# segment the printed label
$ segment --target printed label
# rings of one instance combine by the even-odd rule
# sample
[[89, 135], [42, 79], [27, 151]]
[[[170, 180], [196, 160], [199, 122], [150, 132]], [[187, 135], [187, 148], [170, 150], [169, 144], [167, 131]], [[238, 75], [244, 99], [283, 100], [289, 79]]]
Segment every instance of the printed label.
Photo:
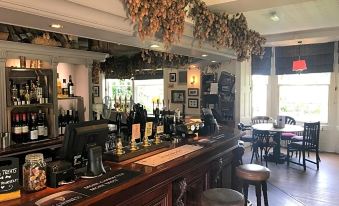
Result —
[[44, 126], [38, 126], [38, 136], [43, 136], [44, 134]]
[[33, 140], [37, 140], [38, 138], [38, 130], [34, 130], [30, 132], [30, 139]]

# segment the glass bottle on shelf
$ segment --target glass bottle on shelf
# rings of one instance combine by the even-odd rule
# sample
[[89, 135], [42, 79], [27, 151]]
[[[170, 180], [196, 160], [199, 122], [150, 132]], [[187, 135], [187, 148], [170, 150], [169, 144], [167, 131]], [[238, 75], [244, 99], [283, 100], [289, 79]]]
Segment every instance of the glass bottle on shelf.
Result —
[[30, 131], [30, 140], [34, 140], [33, 141], [38, 139], [38, 129], [36, 119], [36, 115], [35, 113], [31, 113]]
[[29, 139], [30, 133], [27, 119], [27, 115], [26, 113], [22, 113], [22, 138], [23, 142], [27, 142]]
[[20, 117], [19, 113], [15, 113], [15, 117], [14, 132], [14, 139], [16, 143], [20, 143], [24, 142], [22, 140], [22, 127], [20, 119]]
[[11, 83], [11, 96], [12, 104], [14, 105], [18, 105], [18, 91], [17, 86], [14, 82], [13, 80]]
[[29, 86], [26, 82], [25, 89], [24, 98], [25, 104], [30, 104], [30, 95]]
[[59, 73], [57, 73], [57, 93], [58, 97], [61, 97], [62, 95], [62, 85], [61, 81], [59, 77]]
[[66, 79], [63, 79], [62, 89], [62, 93], [64, 96], [68, 96], [68, 88], [66, 83]]
[[44, 103], [43, 94], [43, 89], [40, 83], [39, 75], [36, 80], [36, 91], [37, 103]]
[[44, 135], [44, 124], [43, 115], [41, 110], [39, 110], [38, 117], [38, 123], [37, 121], [38, 127], [38, 139], [43, 139]]
[[63, 124], [63, 120], [62, 111], [60, 108], [58, 118], [58, 133], [59, 135], [63, 135], [63, 129], [62, 131]]
[[47, 117], [45, 113], [43, 113], [44, 125], [44, 132], [43, 137], [44, 139], [48, 138], [48, 122]]
[[35, 85], [34, 81], [30, 80], [28, 83], [28, 84], [30, 87], [30, 102], [31, 104], [35, 104], [39, 102], [36, 101], [38, 101], [37, 96], [37, 92], [36, 83]]
[[69, 81], [67, 86], [68, 88], [68, 96], [70, 97], [74, 97], [74, 84], [73, 84], [71, 75], [69, 75]]

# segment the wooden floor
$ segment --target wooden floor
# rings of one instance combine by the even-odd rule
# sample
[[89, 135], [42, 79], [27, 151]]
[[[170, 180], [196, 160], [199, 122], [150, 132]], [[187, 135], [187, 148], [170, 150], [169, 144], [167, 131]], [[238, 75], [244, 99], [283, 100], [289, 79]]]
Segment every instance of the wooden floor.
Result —
[[[301, 166], [291, 164], [288, 168], [286, 163], [275, 165], [277, 164], [268, 161], [268, 167], [271, 171], [271, 176], [268, 182], [268, 190], [269, 206], [297, 206], [301, 205], [314, 206], [328, 206], [339, 205], [339, 155], [326, 153], [320, 153], [321, 162], [319, 171], [316, 170], [316, 165], [311, 163], [307, 163], [307, 169], [305, 173]], [[249, 147], [247, 147], [245, 153], [243, 160], [244, 164], [250, 163], [251, 152]], [[254, 190], [254, 187], [250, 187], [249, 192], [249, 198], [256, 206], [256, 199]], [[255, 163], [265, 165], [264, 160], [261, 164], [260, 160]], [[314, 155], [312, 153], [310, 157], [314, 159]], [[286, 149], [281, 151], [286, 153]]]

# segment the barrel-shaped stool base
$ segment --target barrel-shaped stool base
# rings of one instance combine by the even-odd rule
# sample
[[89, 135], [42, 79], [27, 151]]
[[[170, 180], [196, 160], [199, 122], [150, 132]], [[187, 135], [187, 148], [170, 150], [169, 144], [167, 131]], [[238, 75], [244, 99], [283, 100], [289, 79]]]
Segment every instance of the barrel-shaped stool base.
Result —
[[201, 205], [204, 206], [243, 206], [245, 202], [244, 197], [242, 194], [234, 190], [223, 188], [213, 188], [215, 189], [210, 189], [203, 192], [201, 199]]

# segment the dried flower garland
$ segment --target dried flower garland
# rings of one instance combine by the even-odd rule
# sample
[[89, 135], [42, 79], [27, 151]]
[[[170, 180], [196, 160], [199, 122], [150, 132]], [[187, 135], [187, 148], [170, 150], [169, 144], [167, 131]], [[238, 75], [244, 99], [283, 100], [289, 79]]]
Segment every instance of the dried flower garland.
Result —
[[141, 52], [134, 55], [130, 57], [126, 56], [121, 56], [117, 57], [113, 56], [106, 58], [105, 62], [101, 63], [101, 68], [104, 73], [108, 76], [121, 79], [131, 78], [133, 75], [140, 74], [145, 74], [152, 75], [156, 74], [158, 68], [165, 68], [163, 67], [175, 68], [184, 67], [192, 62], [192, 58], [190, 57], [173, 54], [162, 52], [158, 52], [150, 50], [142, 50]]
[[[258, 32], [248, 29], [246, 18], [242, 13], [233, 15], [230, 16], [224, 13], [218, 13], [210, 11], [206, 5], [202, 0], [178, 0], [174, 1], [170, 0], [125, 0], [127, 5], [128, 10], [133, 22], [137, 21], [139, 36], [143, 39], [147, 36], [152, 37], [157, 36], [161, 36], [164, 43], [167, 48], [178, 39], [182, 36], [185, 23], [185, 17], [188, 16], [192, 18], [194, 22], [194, 37], [199, 40], [200, 44], [205, 41], [210, 42], [215, 48], [231, 48], [235, 50], [239, 61], [242, 61], [250, 57], [251, 54], [262, 55], [264, 50], [261, 46], [265, 43], [265, 39]], [[186, 6], [189, 5], [191, 8], [187, 15]]]

